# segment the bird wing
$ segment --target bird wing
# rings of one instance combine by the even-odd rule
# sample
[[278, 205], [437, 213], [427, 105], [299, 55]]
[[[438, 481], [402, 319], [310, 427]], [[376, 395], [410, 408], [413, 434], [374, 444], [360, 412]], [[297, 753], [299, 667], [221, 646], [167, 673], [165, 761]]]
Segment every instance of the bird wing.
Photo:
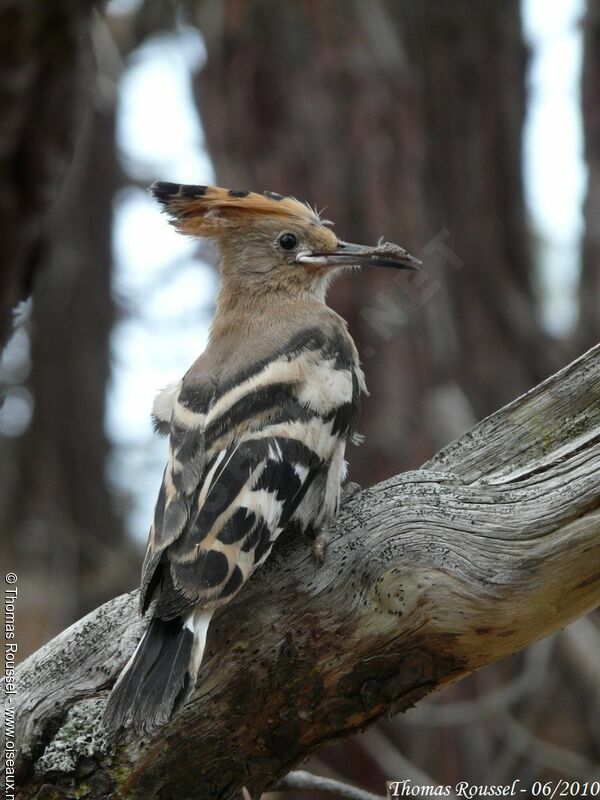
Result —
[[[215, 382], [191, 379], [171, 389], [170, 453], [157, 503], [143, 570], [141, 597], [143, 611], [157, 597], [153, 614], [168, 620], [198, 606], [216, 607], [231, 598], [268, 555], [275, 539], [296, 513], [312, 485], [325, 485], [329, 463], [354, 430], [363, 381], [353, 348], [344, 331], [325, 333], [318, 329], [302, 330], [268, 357], [252, 365], [216, 387]], [[158, 408], [160, 423], [164, 425], [165, 409]]]

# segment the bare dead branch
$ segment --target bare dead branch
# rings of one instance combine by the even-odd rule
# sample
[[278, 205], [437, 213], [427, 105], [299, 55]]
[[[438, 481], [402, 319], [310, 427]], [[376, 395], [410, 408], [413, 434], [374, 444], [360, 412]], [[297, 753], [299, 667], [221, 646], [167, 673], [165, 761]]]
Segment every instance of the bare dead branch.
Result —
[[306, 771], [297, 770], [291, 772], [277, 783], [275, 787], [277, 791], [286, 790], [301, 790], [324, 793], [348, 800], [383, 800], [383, 796], [380, 796], [343, 782], [329, 778], [318, 776]]
[[472, 725], [497, 714], [501, 714], [530, 693], [543, 682], [553, 643], [552, 639], [547, 639], [530, 648], [522, 671], [506, 684], [492, 690], [474, 700], [458, 701], [443, 705], [423, 704], [404, 718], [405, 722], [426, 727], [435, 727]]
[[504, 739], [507, 747], [522, 755], [526, 754], [529, 759], [549, 769], [586, 781], [596, 781], [600, 779], [600, 764], [594, 764], [582, 756], [556, 744], [541, 739], [533, 734], [508, 711], [503, 714], [504, 730]]

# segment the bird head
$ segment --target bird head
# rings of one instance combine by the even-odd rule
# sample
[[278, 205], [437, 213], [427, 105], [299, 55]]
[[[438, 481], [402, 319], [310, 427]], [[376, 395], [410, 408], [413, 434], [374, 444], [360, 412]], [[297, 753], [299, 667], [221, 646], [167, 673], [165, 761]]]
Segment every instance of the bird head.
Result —
[[220, 269], [222, 278], [240, 289], [258, 288], [262, 292], [276, 287], [290, 292], [307, 291], [322, 297], [333, 276], [344, 268], [380, 266], [415, 270], [420, 262], [399, 246], [381, 242], [373, 247], [353, 244], [340, 240], [331, 229], [331, 224], [307, 205], [293, 198], [270, 192], [258, 193], [207, 186], [155, 182], [150, 190], [170, 217], [172, 224], [183, 234], [215, 240], [221, 254]]

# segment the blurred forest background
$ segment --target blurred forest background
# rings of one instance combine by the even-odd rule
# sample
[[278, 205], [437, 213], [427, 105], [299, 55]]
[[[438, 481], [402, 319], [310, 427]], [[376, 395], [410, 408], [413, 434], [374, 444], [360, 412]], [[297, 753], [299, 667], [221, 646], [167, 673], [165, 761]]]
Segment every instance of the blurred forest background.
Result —
[[[154, 178], [289, 193], [324, 208], [342, 237], [369, 244], [381, 235], [401, 243], [425, 262], [422, 271], [409, 278], [376, 270], [336, 284], [329, 301], [348, 320], [362, 356], [371, 396], [364, 404], [360, 428], [367, 443], [349, 451], [350, 477], [365, 486], [419, 465], [444, 444], [587, 349], [600, 338], [600, 0], [556, 3], [508, 0], [178, 0], [112, 0], [107, 6], [86, 0], [7, 0], [0, 4], [0, 338], [6, 346], [0, 366], [0, 537], [4, 564], [19, 574], [18, 618], [22, 658], [99, 603], [136, 586], [147, 529], [166, 449], [151, 433], [149, 413], [155, 391], [181, 374], [204, 347], [217, 285], [211, 253], [175, 235], [145, 193]], [[308, 767], [382, 793], [384, 781], [503, 783], [558, 777], [600, 779], [600, 617], [596, 613], [524, 653], [481, 671], [415, 709], [321, 753]], [[551, 101], [533, 139], [529, 128], [544, 47], [527, 28], [559, 6], [567, 13], [549, 35], [572, 43], [553, 50], [549, 91], [559, 91], [571, 69], [574, 111]], [[540, 162], [543, 181], [532, 187], [526, 179]], [[545, 229], [535, 203], [552, 208]], [[581, 169], [579, 197], [569, 160]], [[538, 161], [549, 144], [555, 163]]]

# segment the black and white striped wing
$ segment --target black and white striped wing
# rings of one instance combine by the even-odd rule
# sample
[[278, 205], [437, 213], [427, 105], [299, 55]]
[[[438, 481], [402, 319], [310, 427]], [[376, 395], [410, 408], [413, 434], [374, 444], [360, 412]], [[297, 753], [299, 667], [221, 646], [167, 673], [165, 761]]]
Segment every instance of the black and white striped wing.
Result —
[[[331, 343], [306, 336], [295, 349], [289, 345], [215, 393], [205, 405], [188, 403], [184, 384], [173, 409], [170, 455], [157, 505], [143, 572], [142, 603], [145, 609], [158, 588], [155, 615], [168, 620], [199, 606], [211, 608], [229, 600], [267, 557], [277, 536], [306, 504], [304, 523], [317, 521], [327, 494], [331, 464], [337, 460], [341, 471], [345, 444], [355, 420], [360, 389], [353, 363], [331, 356]], [[333, 480], [331, 504], [337, 504], [339, 474]]]

